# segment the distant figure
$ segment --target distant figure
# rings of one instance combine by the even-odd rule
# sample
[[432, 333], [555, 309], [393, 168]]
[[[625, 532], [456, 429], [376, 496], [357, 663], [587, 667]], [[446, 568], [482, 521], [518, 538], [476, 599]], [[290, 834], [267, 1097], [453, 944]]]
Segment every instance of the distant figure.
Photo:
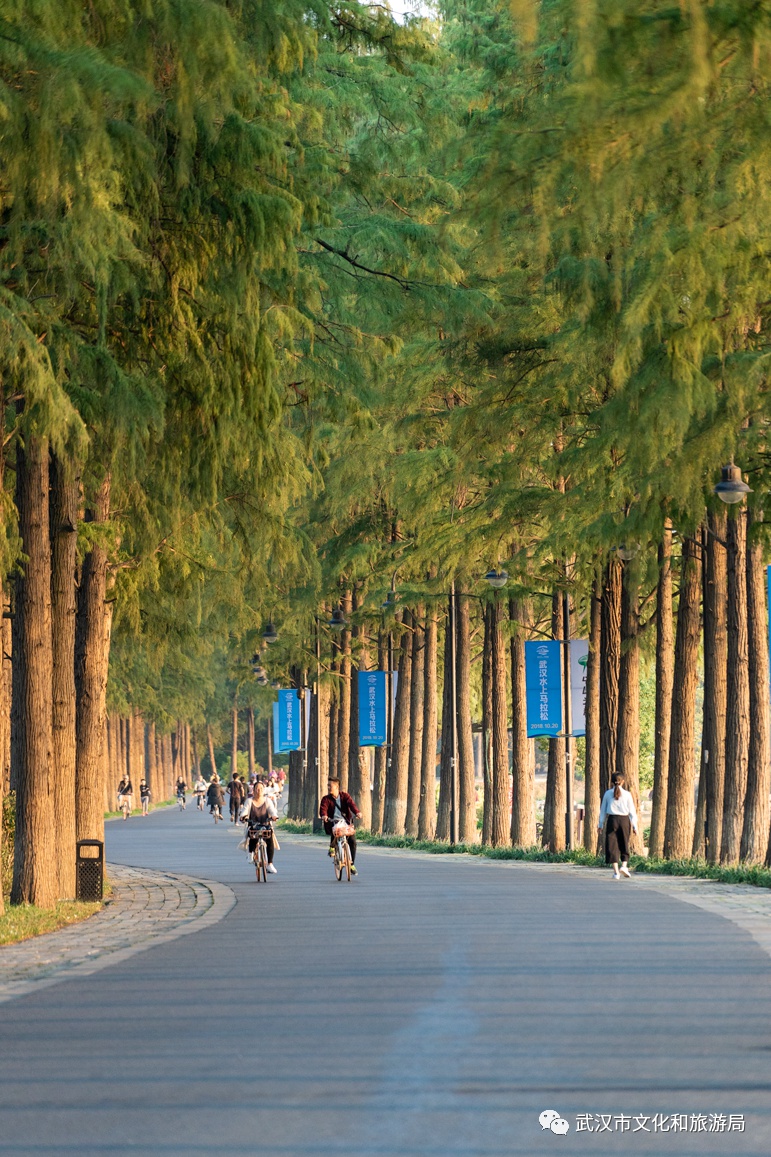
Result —
[[129, 813], [133, 808], [133, 787], [129, 775], [125, 774], [120, 781], [117, 790], [117, 804], [119, 812], [122, 807], [124, 799], [127, 801]]
[[625, 778], [623, 773], [617, 772], [612, 775], [612, 786], [603, 796], [598, 826], [600, 832], [607, 819], [605, 838], [606, 863], [612, 864], [614, 880], [622, 877], [630, 878], [628, 867], [630, 836], [631, 831], [637, 833], [637, 816], [632, 795], [624, 788]]
[[224, 793], [216, 771], [212, 777], [207, 792], [207, 801], [212, 815], [216, 824], [222, 817], [221, 809], [224, 802]]
[[142, 815], [145, 816], [149, 814], [149, 806], [151, 795], [150, 789], [145, 779], [140, 780], [140, 795], [142, 811]]
[[239, 823], [238, 817], [241, 805], [245, 798], [245, 784], [241, 779], [239, 773], [235, 773], [229, 783], [227, 788], [230, 798], [230, 814], [232, 823]]

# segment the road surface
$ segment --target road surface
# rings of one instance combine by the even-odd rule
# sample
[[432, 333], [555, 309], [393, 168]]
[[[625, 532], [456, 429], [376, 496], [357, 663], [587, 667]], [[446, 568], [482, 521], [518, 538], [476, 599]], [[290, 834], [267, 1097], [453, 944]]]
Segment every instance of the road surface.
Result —
[[[499, 864], [469, 857], [418, 857], [361, 847], [359, 879], [338, 885], [321, 842], [283, 837], [277, 875], [261, 886], [236, 844], [241, 834], [188, 806], [108, 825], [107, 855], [113, 862], [179, 872], [221, 882], [233, 889], [238, 903], [221, 922], [82, 979], [73, 979], [0, 1006], [0, 1154], [96, 1157], [137, 1153], [154, 1157], [326, 1157], [508, 1157], [515, 1154], [767, 1155], [771, 1149], [771, 959], [746, 932], [728, 920], [637, 884], [564, 868]], [[566, 1136], [541, 1127], [538, 1116], [549, 1109], [569, 1123]]]

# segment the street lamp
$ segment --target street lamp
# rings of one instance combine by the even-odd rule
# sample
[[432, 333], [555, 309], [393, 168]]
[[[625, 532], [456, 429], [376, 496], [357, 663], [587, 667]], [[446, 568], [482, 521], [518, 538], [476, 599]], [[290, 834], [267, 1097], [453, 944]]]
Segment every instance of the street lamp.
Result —
[[614, 548], [617, 557], [623, 561], [631, 561], [639, 551], [639, 544], [635, 543], [629, 544], [620, 544]]
[[484, 578], [493, 589], [501, 589], [507, 585], [509, 574], [504, 570], [499, 571], [494, 568], [485, 573]]
[[747, 494], [752, 492], [750, 487], [743, 481], [740, 469], [732, 461], [721, 469], [721, 481], [714, 488], [714, 492], [726, 504], [736, 504], [742, 502]]
[[267, 623], [264, 629], [261, 637], [265, 644], [272, 645], [278, 641], [278, 634], [275, 626], [272, 620]]

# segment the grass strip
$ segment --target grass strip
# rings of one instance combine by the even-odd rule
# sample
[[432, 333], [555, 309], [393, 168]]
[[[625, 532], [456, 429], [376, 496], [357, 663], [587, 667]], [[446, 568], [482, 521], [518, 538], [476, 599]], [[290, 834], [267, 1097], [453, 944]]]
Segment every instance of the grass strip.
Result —
[[54, 931], [86, 919], [100, 910], [102, 906], [101, 902], [85, 903], [74, 901], [60, 901], [54, 908], [44, 909], [31, 905], [6, 905], [4, 914], [0, 915], [0, 946], [20, 942], [42, 934]]
[[[400, 848], [434, 854], [463, 854], [481, 856], [495, 860], [509, 860], [539, 863], [571, 863], [587, 867], [606, 868], [604, 858], [594, 855], [583, 848], [555, 853], [539, 847], [524, 848], [504, 847], [497, 848], [479, 844], [462, 844], [452, 845], [443, 841], [430, 841], [404, 836], [386, 836], [360, 830], [357, 834], [358, 842], [374, 846]], [[759, 865], [744, 864], [728, 867], [715, 865], [701, 859], [666, 860], [632, 856], [630, 866], [637, 872], [674, 876], [685, 876], [730, 884], [745, 884], [771, 889], [771, 868]], [[284, 832], [296, 834], [312, 834], [312, 824], [284, 819], [279, 825]]]

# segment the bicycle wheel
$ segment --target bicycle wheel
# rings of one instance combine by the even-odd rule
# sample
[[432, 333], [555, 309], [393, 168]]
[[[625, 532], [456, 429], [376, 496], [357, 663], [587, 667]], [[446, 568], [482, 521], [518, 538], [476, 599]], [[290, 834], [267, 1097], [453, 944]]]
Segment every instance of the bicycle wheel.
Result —
[[343, 855], [344, 865], [348, 883], [351, 879], [351, 859], [350, 848], [346, 839], [343, 845]]
[[267, 862], [265, 842], [259, 839], [256, 851], [256, 859], [255, 863], [257, 880], [259, 882], [267, 882]]
[[335, 873], [338, 882], [342, 881], [344, 866], [342, 847], [343, 841], [338, 839], [335, 844], [335, 853], [333, 861]]

